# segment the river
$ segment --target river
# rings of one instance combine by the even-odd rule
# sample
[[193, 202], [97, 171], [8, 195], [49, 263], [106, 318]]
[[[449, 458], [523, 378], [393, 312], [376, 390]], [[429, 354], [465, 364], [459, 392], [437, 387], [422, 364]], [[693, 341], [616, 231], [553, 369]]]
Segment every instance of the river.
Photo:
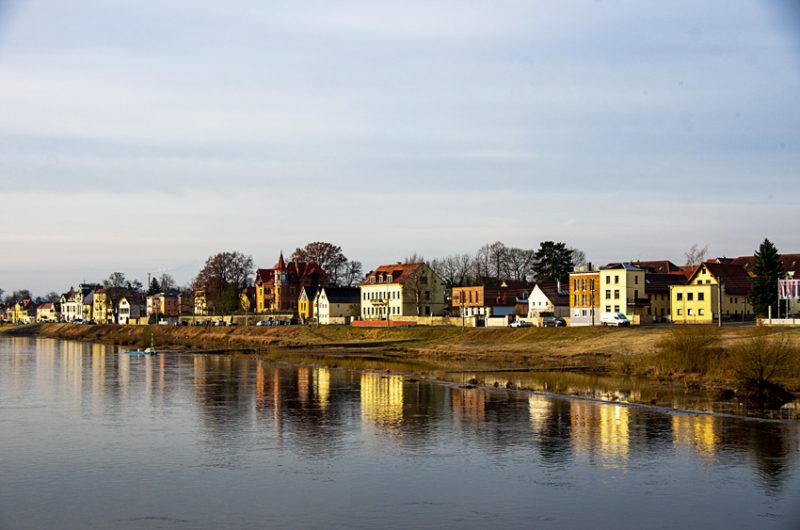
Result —
[[444, 384], [388, 372], [371, 372], [272, 363], [244, 356], [165, 355], [130, 358], [111, 346], [26, 337], [0, 339], [0, 529], [158, 528], [177, 529], [322, 528], [689, 528], [800, 529], [800, 421], [766, 421], [726, 415], [694, 413], [499, 388], [466, 388], [457, 382]]

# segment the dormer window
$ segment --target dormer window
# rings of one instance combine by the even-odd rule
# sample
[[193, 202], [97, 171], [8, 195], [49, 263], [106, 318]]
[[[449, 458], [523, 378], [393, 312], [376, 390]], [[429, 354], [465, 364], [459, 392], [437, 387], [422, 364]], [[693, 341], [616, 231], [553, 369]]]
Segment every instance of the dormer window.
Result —
[[375, 276], [371, 276], [373, 277], [370, 277], [370, 283], [373, 284], [374, 284], [376, 279], [375, 280]]
[[390, 274], [389, 273], [386, 277], [386, 282], [388, 283], [392, 283], [393, 279], [393, 276]]

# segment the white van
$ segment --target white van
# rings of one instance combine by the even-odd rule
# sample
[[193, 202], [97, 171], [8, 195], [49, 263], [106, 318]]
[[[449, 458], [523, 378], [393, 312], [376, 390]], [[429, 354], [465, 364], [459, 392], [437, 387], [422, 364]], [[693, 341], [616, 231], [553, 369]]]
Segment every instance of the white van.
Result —
[[630, 326], [631, 323], [623, 313], [605, 312], [601, 314], [601, 323], [605, 326]]

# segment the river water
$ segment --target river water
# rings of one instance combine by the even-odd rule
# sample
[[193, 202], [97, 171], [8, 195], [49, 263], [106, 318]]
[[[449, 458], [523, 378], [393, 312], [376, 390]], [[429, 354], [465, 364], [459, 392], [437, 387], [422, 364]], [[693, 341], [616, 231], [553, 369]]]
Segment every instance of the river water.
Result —
[[435, 383], [385, 372], [365, 372], [277, 364], [246, 357], [171, 355], [129, 358], [113, 347], [33, 338], [0, 338], [0, 529], [166, 528], [170, 529], [329, 528], [691, 528], [800, 529], [800, 423], [796, 421], [764, 421], [725, 415], [691, 413], [535, 393]]

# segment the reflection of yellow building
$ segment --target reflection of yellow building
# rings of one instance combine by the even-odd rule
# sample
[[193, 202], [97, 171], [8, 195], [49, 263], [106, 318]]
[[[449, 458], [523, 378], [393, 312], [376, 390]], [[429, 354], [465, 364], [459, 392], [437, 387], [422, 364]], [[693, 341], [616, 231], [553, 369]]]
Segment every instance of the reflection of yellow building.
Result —
[[629, 450], [629, 414], [630, 410], [627, 406], [613, 405], [599, 405], [600, 419], [600, 450], [602, 455], [606, 458], [622, 461], [627, 461]]
[[610, 466], [622, 464], [628, 460], [630, 439], [629, 408], [624, 406], [577, 400], [571, 403], [570, 410], [570, 418], [572, 438], [572, 443], [577, 452], [588, 453], [597, 452], [605, 460], [605, 464]]
[[298, 381], [298, 401], [303, 404], [307, 402], [309, 398], [310, 384], [310, 369], [302, 367], [297, 369]]
[[541, 433], [545, 427], [551, 412], [553, 402], [551, 398], [539, 395], [531, 395], [529, 398], [529, 412], [531, 427], [535, 435], [536, 434]]
[[463, 419], [470, 419], [479, 422], [483, 422], [485, 415], [485, 402], [486, 396], [484, 390], [479, 388], [453, 388], [451, 391], [451, 400], [454, 419], [458, 420]]
[[714, 455], [718, 441], [717, 432], [717, 422], [718, 418], [708, 415], [699, 415], [695, 416], [687, 415], [675, 415], [672, 419], [673, 441], [676, 448], [682, 447], [687, 448], [704, 455], [709, 456]]
[[326, 368], [316, 368], [314, 372], [313, 387], [314, 395], [319, 404], [320, 408], [326, 409], [329, 403], [330, 389], [330, 379], [331, 377], [330, 370]]
[[403, 418], [403, 377], [396, 375], [387, 376], [377, 373], [362, 373], [361, 378], [361, 409], [362, 419], [387, 424], [393, 424], [400, 423]]

